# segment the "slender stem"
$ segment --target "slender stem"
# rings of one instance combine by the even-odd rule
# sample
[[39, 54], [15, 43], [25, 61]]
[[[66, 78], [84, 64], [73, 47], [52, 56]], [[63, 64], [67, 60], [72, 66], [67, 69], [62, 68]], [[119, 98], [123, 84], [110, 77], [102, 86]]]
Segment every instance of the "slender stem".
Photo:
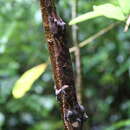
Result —
[[[78, 43], [78, 24], [77, 26], [76, 24], [72, 26], [72, 35], [73, 43], [75, 47], [75, 58], [76, 72], [76, 79], [75, 81], [77, 93], [77, 98], [79, 103], [81, 104], [82, 102], [82, 81], [81, 66], [81, 62], [80, 53], [80, 49]], [[72, 18], [73, 20], [76, 16], [77, 18], [78, 6], [78, 0], [72, 0]]]
[[[115, 22], [117, 23], [113, 23], [106, 27], [101, 30], [95, 34], [91, 36], [85, 40], [80, 43], [79, 44], [80, 49], [81, 48], [85, 46], [93, 41], [102, 35], [103, 35], [109, 31], [111, 30], [118, 25], [119, 25], [120, 22]], [[76, 48], [77, 47], [72, 47], [71, 49], [70, 47], [70, 52], [75, 52]]]
[[126, 21], [126, 26], [125, 24], [124, 32], [127, 32], [129, 28], [130, 24], [130, 15], [129, 15]]

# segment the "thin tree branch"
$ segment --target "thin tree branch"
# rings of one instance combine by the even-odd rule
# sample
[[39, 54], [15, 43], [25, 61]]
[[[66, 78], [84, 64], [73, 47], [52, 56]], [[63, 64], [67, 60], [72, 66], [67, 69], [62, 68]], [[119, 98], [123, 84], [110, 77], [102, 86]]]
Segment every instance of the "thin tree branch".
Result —
[[[116, 22], [118, 23], [113, 23], [111, 24], [107, 27], [101, 30], [97, 33], [91, 36], [79, 44], [80, 49], [81, 48], [85, 46], [93, 41], [102, 35], [103, 35], [118, 25], [119, 25], [120, 22]], [[76, 50], [76, 47], [71, 47], [73, 48], [69, 48], [71, 49], [68, 51], [73, 52]]]
[[[75, 82], [77, 93], [77, 98], [79, 103], [81, 104], [82, 102], [82, 91], [81, 93], [82, 88], [81, 90], [82, 84], [81, 69], [81, 61], [80, 54], [80, 50], [78, 42], [78, 24], [77, 26], [76, 24], [72, 26], [72, 35], [73, 43], [75, 47], [75, 59], [76, 73], [76, 78]], [[72, 18], [73, 20], [76, 16], [77, 18], [78, 6], [78, 0], [72, 0]]]
[[62, 19], [57, 15], [55, 6], [54, 5], [54, 0], [40, 0], [41, 9], [42, 15], [43, 21], [44, 19], [44, 25], [46, 38], [48, 42], [48, 47], [50, 55], [51, 62], [53, 69], [55, 84], [56, 84], [55, 88], [55, 92], [60, 105], [62, 116], [64, 122], [64, 126], [65, 130], [82, 130], [84, 120], [88, 117], [85, 115], [85, 111], [83, 106], [78, 104], [76, 93], [76, 91], [74, 81], [74, 77], [72, 68], [72, 64], [69, 52], [69, 49], [66, 40], [66, 25]]
[[126, 26], [125, 24], [124, 32], [127, 32], [129, 28], [130, 24], [130, 15], [129, 15], [126, 21]]

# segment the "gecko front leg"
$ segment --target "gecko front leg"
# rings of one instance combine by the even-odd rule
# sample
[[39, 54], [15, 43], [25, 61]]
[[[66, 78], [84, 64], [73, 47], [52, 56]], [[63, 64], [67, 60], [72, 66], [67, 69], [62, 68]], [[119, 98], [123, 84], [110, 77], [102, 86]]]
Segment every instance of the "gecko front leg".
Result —
[[55, 85], [54, 89], [55, 87], [55, 93], [58, 101], [62, 100], [61, 99], [61, 95], [67, 96], [65, 95], [67, 95], [66, 90], [69, 86], [67, 85], [62, 86], [60, 89], [57, 89]]

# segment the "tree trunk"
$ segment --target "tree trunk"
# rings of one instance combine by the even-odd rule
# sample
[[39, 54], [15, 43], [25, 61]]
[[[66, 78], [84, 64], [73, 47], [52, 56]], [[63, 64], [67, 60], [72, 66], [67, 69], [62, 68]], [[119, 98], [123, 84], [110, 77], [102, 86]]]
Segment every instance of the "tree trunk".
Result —
[[56, 86], [55, 85], [55, 90], [57, 98], [60, 104], [62, 116], [64, 122], [64, 126], [65, 130], [82, 130], [83, 125], [83, 121], [87, 118], [86, 117], [85, 111], [83, 106], [78, 104], [76, 95], [76, 91], [74, 83], [74, 77], [73, 73], [71, 60], [69, 52], [69, 49], [67, 45], [66, 38], [66, 25], [61, 18], [57, 15], [55, 6], [54, 5], [54, 1], [52, 0], [40, 0], [40, 1], [42, 16], [44, 20], [45, 33], [47, 41], [48, 41], [48, 47], [50, 55], [52, 65], [54, 74], [54, 78]]

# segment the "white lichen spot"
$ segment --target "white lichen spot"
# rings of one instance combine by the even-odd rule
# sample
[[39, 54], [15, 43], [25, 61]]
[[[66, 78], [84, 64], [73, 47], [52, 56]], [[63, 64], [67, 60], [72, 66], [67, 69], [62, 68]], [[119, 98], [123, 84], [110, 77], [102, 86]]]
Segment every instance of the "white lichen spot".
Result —
[[72, 126], [76, 128], [79, 127], [79, 122], [77, 121], [73, 123], [72, 122]]

